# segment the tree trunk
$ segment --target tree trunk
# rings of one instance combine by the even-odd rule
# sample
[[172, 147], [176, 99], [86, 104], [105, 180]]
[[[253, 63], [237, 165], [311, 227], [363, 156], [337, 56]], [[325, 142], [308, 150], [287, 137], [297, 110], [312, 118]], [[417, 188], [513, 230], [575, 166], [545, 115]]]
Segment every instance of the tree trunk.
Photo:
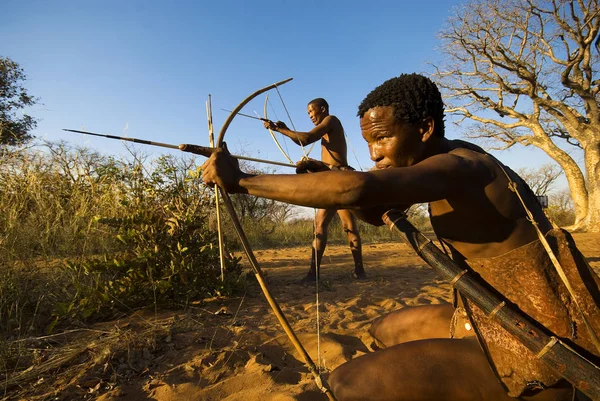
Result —
[[569, 154], [554, 144], [541, 127], [536, 127], [532, 129], [534, 136], [530, 142], [535, 146], [542, 150], [562, 167], [565, 173], [575, 210], [575, 221], [573, 225], [568, 230], [585, 230], [586, 222], [590, 214], [589, 193], [589, 189], [581, 169]]
[[588, 206], [589, 210], [586, 217], [581, 221], [579, 226], [576, 229], [593, 232], [600, 232], [600, 140], [596, 140], [584, 147], [584, 161], [587, 174], [588, 202]]

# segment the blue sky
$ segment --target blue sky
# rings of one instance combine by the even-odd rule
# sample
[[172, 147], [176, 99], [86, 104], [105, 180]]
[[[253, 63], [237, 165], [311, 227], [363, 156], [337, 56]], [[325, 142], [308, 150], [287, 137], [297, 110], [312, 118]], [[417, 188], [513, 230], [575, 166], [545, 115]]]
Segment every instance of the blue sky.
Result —
[[[175, 144], [184, 143], [208, 144], [205, 104], [208, 94], [212, 96], [214, 127], [218, 132], [227, 115], [221, 108], [232, 109], [253, 90], [292, 76], [293, 81], [279, 88], [297, 130], [311, 130], [312, 125], [306, 114], [307, 101], [322, 96], [330, 103], [331, 113], [337, 115], [345, 127], [351, 146], [348, 157], [351, 165], [372, 166], [359, 129], [356, 108], [368, 92], [385, 80], [403, 73], [428, 71], [427, 62], [436, 62], [439, 56], [437, 34], [450, 14], [450, 9], [462, 2], [454, 0], [414, 1], [253, 1], [56, 1], [4, 0], [2, 8], [4, 19], [0, 26], [1, 54], [19, 62], [28, 76], [27, 86], [31, 94], [40, 97], [42, 103], [28, 112], [41, 120], [34, 134], [46, 140], [64, 140], [115, 155], [126, 154], [122, 142], [62, 132], [62, 128], [81, 129]], [[285, 162], [260, 121], [237, 117], [229, 129], [226, 139], [232, 152]], [[551, 160], [539, 150], [521, 149], [495, 154], [513, 168], [536, 167]], [[276, 92], [271, 92], [269, 117], [289, 122]], [[262, 113], [264, 100], [263, 95], [243, 110], [246, 114]], [[301, 150], [288, 139], [287, 148], [295, 161], [301, 156]], [[447, 131], [450, 138], [462, 137], [456, 126], [448, 124]], [[150, 154], [177, 152], [166, 149], [147, 147]], [[316, 148], [310, 156], [320, 157]]]

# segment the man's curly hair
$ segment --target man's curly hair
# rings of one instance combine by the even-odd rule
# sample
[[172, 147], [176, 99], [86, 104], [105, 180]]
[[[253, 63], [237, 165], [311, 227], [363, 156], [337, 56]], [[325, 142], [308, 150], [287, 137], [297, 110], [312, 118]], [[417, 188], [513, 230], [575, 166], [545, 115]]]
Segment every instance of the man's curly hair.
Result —
[[394, 116], [397, 121], [405, 123], [416, 123], [421, 121], [427, 117], [433, 117], [435, 125], [435, 135], [443, 137], [445, 132], [444, 125], [444, 107], [440, 91], [435, 84], [428, 78], [418, 74], [403, 74], [398, 77], [392, 78], [386, 81], [368, 94], [359, 106], [357, 115], [362, 118], [369, 109], [380, 106], [392, 106], [394, 109]]
[[325, 107], [326, 111], [329, 112], [329, 107], [328, 103], [325, 99], [321, 98], [317, 98], [310, 101], [307, 106], [312, 104], [313, 105], [316, 107]]

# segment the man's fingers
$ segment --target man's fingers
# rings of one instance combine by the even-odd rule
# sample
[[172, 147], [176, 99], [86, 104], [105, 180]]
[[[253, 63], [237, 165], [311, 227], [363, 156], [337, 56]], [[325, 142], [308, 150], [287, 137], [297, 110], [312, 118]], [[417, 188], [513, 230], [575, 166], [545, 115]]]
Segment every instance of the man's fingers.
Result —
[[274, 121], [268, 120], [263, 120], [263, 123], [264, 127], [270, 129], [275, 130], [278, 128], [278, 124], [273, 122]]
[[315, 159], [307, 158], [303, 157], [301, 160], [296, 163], [296, 173], [299, 174], [310, 172], [330, 171], [329, 166], [325, 163], [321, 161]]
[[296, 174], [303, 174], [308, 172], [308, 169], [305, 162], [303, 160], [296, 162]]
[[215, 150], [215, 151], [207, 161], [203, 164], [202, 179], [205, 184], [212, 187], [217, 185], [229, 192], [235, 191], [238, 180], [239, 181], [241, 173], [237, 159], [231, 156], [226, 148], [220, 148]]
[[210, 186], [214, 186], [217, 182], [217, 172], [216, 174], [218, 160], [224, 152], [222, 149], [216, 149], [214, 153], [206, 160], [202, 166], [202, 179], [204, 183]]

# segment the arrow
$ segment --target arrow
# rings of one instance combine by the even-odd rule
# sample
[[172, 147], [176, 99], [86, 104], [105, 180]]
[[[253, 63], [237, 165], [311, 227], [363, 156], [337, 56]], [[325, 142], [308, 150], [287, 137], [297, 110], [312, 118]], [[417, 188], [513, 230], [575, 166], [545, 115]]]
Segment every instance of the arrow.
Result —
[[[141, 139], [116, 136], [112, 135], [96, 133], [78, 130], [66, 129], [62, 129], [65, 131], [113, 139], [133, 142], [147, 145], [156, 146], [174, 149], [201, 155], [205, 157], [209, 157], [217, 150], [214, 148], [190, 144], [185, 144], [175, 145]], [[270, 164], [287, 167], [291, 167], [295, 168], [296, 164], [291, 164], [268, 160], [260, 159], [237, 155], [230, 155], [237, 159], [255, 162]]]
[[[271, 121], [265, 118], [258, 117], [238, 112], [237, 115], [243, 116], [248, 118], [264, 121], [266, 121], [264, 122]], [[222, 110], [230, 113], [233, 111], [225, 109], [220, 109]]]

